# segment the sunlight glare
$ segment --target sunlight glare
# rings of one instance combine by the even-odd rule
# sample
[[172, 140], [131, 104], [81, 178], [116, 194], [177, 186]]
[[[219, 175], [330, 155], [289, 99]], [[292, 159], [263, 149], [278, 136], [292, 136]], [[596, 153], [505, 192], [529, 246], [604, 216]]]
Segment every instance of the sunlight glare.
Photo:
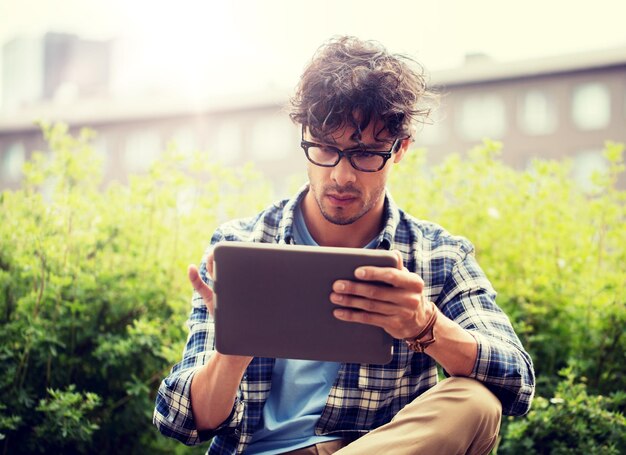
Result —
[[[189, 0], [163, 4], [143, 0], [120, 4], [120, 13], [126, 16], [129, 25], [123, 40], [123, 48], [119, 50], [123, 64], [119, 66], [121, 74], [115, 75], [123, 92], [161, 90], [192, 99], [223, 90], [241, 83], [237, 73], [237, 62], [252, 57], [252, 51], [245, 35], [239, 32], [241, 28], [250, 25], [239, 19], [232, 4], [225, 2], [196, 2]], [[235, 62], [235, 69], [227, 66]]]

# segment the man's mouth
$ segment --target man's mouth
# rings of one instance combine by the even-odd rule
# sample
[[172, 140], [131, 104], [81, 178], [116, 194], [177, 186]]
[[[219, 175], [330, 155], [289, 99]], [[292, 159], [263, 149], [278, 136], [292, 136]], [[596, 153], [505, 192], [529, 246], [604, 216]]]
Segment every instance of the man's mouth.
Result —
[[348, 193], [327, 193], [327, 197], [330, 201], [332, 203], [336, 205], [346, 205], [351, 203], [357, 199], [357, 195]]

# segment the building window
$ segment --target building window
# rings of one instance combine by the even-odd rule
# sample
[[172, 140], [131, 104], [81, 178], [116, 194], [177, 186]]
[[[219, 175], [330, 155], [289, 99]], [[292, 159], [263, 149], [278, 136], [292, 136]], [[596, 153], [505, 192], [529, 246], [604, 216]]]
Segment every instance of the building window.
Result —
[[294, 140], [294, 127], [286, 117], [281, 117], [273, 116], [262, 117], [256, 120], [252, 126], [251, 135], [251, 150], [253, 158], [259, 160], [271, 160], [284, 158], [290, 154], [290, 152], [298, 147], [299, 143]]
[[101, 162], [101, 166], [103, 175], [106, 175], [109, 169], [111, 162], [110, 156], [110, 152], [107, 139], [105, 135], [100, 134], [94, 139], [93, 144], [93, 150], [95, 154]]
[[553, 133], [557, 127], [557, 104], [554, 98], [543, 91], [537, 90], [530, 90], [524, 94], [520, 101], [519, 110], [519, 119], [521, 129], [526, 133], [532, 135], [544, 135]]
[[178, 128], [174, 133], [171, 138], [172, 142], [176, 145], [177, 150], [184, 154], [190, 154], [197, 150], [198, 146], [197, 139], [193, 129], [187, 126], [183, 126]]
[[128, 137], [126, 141], [125, 151], [123, 159], [124, 167], [127, 172], [144, 172], [148, 170], [153, 162], [157, 160], [161, 154], [161, 145], [159, 136], [156, 131], [148, 130], [142, 130], [131, 133]]
[[586, 191], [592, 191], [596, 188], [593, 182], [593, 175], [597, 173], [602, 174], [608, 172], [608, 164], [600, 149], [593, 149], [591, 150], [585, 150], [576, 154], [573, 161], [572, 172], [572, 176], [579, 187]]
[[463, 138], [469, 140], [479, 140], [485, 138], [500, 139], [504, 134], [506, 127], [506, 119], [505, 104], [503, 100], [500, 96], [493, 94], [487, 94], [483, 95], [475, 95], [467, 97], [461, 104], [458, 114], [459, 121], [458, 125], [459, 131]]
[[608, 87], [604, 84], [600, 83], [586, 83], [576, 86], [573, 92], [572, 105], [572, 115], [575, 125], [582, 130], [596, 130], [606, 128], [610, 121], [610, 95]]
[[25, 160], [25, 150], [24, 145], [20, 142], [14, 142], [4, 151], [2, 158], [2, 164], [1, 173], [3, 180], [14, 181], [18, 180], [21, 176], [23, 167]]
[[236, 162], [242, 154], [243, 138], [243, 132], [239, 123], [233, 120], [221, 122], [217, 127], [215, 136], [214, 149], [212, 151], [216, 159], [221, 162], [227, 164], [232, 164]]

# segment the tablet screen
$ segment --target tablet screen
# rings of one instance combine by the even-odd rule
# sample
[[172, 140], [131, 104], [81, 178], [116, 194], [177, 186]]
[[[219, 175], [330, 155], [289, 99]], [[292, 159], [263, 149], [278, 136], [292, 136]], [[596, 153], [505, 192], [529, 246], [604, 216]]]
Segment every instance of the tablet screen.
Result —
[[216, 349], [223, 354], [345, 362], [382, 364], [390, 362], [392, 355], [392, 337], [379, 327], [342, 321], [335, 318], [331, 312], [338, 307], [329, 301], [333, 281], [340, 279], [354, 280], [354, 269], [364, 265], [395, 267], [397, 259], [392, 252], [383, 250], [282, 245], [241, 242], [223, 242], [216, 245], [214, 252], [214, 274]]

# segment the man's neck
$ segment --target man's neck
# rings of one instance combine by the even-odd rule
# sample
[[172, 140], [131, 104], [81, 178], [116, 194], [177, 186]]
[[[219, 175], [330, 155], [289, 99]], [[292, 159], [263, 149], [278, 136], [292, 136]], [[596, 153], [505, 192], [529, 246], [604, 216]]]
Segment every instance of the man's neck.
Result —
[[301, 207], [305, 222], [310, 233], [314, 240], [321, 246], [362, 248], [380, 233], [383, 224], [384, 200], [383, 196], [377, 206], [353, 223], [345, 225], [339, 225], [329, 222], [322, 214], [312, 194], [309, 191], [302, 200]]

